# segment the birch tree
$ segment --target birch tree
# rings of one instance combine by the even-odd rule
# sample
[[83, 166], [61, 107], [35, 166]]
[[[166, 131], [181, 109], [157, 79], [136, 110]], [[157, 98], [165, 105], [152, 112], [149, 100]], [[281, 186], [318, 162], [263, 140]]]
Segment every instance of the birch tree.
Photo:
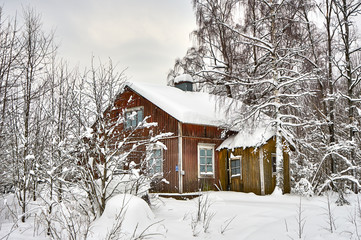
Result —
[[[39, 98], [39, 94], [41, 94], [44, 84], [42, 77], [43, 72], [42, 69], [47, 65], [52, 52], [51, 46], [53, 37], [52, 34], [48, 35], [43, 32], [41, 28], [41, 21], [40, 16], [35, 13], [32, 9], [24, 10], [24, 19], [25, 23], [22, 32], [21, 40], [24, 45], [19, 63], [21, 72], [20, 87], [22, 101], [20, 103], [23, 109], [22, 113], [22, 122], [19, 121], [18, 130], [19, 142], [22, 149], [21, 166], [20, 164], [16, 167], [21, 169], [17, 177], [18, 187], [19, 190], [17, 196], [23, 213], [22, 220], [25, 223], [25, 217], [27, 201], [27, 192], [31, 189], [32, 177], [34, 175], [33, 168], [35, 165], [35, 161], [37, 158], [32, 139], [35, 136], [34, 127], [36, 120], [33, 109], [34, 105], [34, 100]], [[32, 191], [36, 192], [36, 190], [34, 185]]]
[[0, 148], [1, 168], [0, 173], [3, 180], [0, 187], [4, 190], [12, 186], [12, 178], [13, 176], [7, 166], [12, 165], [11, 154], [12, 127], [11, 110], [12, 101], [14, 100], [18, 82], [18, 74], [16, 71], [16, 65], [21, 52], [22, 46], [17, 35], [18, 28], [16, 19], [10, 19], [5, 17], [2, 12], [2, 8], [0, 8], [0, 86]]
[[239, 0], [192, 0], [193, 8], [195, 13], [197, 25], [197, 29], [192, 32], [196, 46], [189, 49], [185, 57], [181, 60], [176, 60], [175, 69], [180, 67], [183, 68], [183, 73], [191, 74], [201, 85], [206, 87], [214, 93], [232, 97], [232, 93], [230, 81], [236, 74], [236, 70], [241, 59], [238, 53], [237, 35], [224, 24], [227, 24], [236, 27], [235, 20], [235, 12], [238, 8]]
[[315, 68], [310, 62], [309, 57], [310, 43], [306, 33], [306, 26], [302, 18], [301, 9], [301, 3], [290, 1], [273, 1], [250, 1], [250, 8], [254, 14], [252, 18], [247, 20], [252, 22], [250, 31], [240, 31], [230, 26], [227, 26], [239, 35], [240, 41], [245, 47], [252, 49], [248, 63], [243, 67], [247, 70], [243, 74], [233, 80], [233, 84], [239, 86], [239, 95], [247, 96], [250, 87], [255, 97], [248, 111], [239, 118], [239, 123], [248, 119], [248, 118], [255, 117], [261, 112], [265, 113], [273, 119], [271, 123], [275, 129], [276, 135], [276, 192], [283, 190], [283, 152], [286, 148], [286, 144], [294, 144], [294, 140], [296, 136], [295, 128], [306, 124], [301, 117], [302, 107], [303, 98], [311, 94], [305, 83], [306, 82], [315, 80]]
[[[333, 48], [330, 47], [334, 44], [336, 28], [332, 14], [332, 10], [333, 2], [327, 0], [317, 4], [311, 1], [302, 1], [300, 8], [300, 13], [305, 24], [305, 35], [309, 44], [309, 52], [307, 62], [315, 69], [314, 73], [315, 81], [311, 81], [308, 85], [307, 89], [314, 94], [303, 99], [303, 106], [301, 116], [304, 122], [309, 122], [309, 124], [298, 129], [298, 139], [299, 154], [294, 160], [294, 164], [301, 163], [296, 169], [297, 172], [302, 172], [302, 174], [296, 174], [296, 180], [302, 177], [311, 185], [316, 189], [329, 175], [335, 172], [335, 157], [329, 151], [330, 147], [334, 145], [336, 140], [335, 125], [335, 98], [334, 89], [335, 81], [332, 74], [333, 68]], [[318, 28], [312, 21], [310, 16], [316, 12], [321, 13], [324, 23], [322, 28]]]
[[343, 172], [352, 171], [353, 179], [349, 177], [353, 182], [353, 191], [357, 193], [360, 186], [357, 174], [358, 170], [356, 166], [359, 164], [357, 160], [360, 155], [360, 151], [357, 151], [356, 135], [359, 131], [355, 117], [359, 116], [356, 110], [356, 103], [360, 101], [359, 97], [355, 96], [355, 90], [360, 83], [361, 79], [359, 74], [361, 66], [356, 64], [357, 59], [356, 55], [361, 51], [360, 47], [357, 43], [356, 35], [353, 31], [353, 18], [361, 13], [361, 3], [358, 1], [349, 1], [344, 0], [340, 1], [336, 1], [334, 10], [338, 23], [338, 30], [341, 41], [340, 48], [340, 53], [342, 54], [342, 58], [337, 61], [337, 67], [340, 75], [337, 77], [345, 80], [346, 84], [345, 92], [341, 94], [347, 100], [347, 108], [348, 124], [346, 128], [348, 129], [348, 137], [345, 144], [347, 155], [342, 157], [346, 164], [347, 168], [339, 172]]

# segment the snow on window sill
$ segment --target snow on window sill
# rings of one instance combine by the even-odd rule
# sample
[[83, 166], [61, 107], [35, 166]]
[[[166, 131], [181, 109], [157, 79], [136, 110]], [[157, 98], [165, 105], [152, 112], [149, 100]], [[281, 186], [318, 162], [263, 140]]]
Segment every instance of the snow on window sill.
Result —
[[200, 178], [214, 178], [214, 173], [200, 173]]
[[160, 172], [153, 174], [152, 178], [155, 179], [163, 178], [163, 172]]
[[231, 177], [241, 177], [241, 174], [234, 174], [236, 175], [231, 175]]

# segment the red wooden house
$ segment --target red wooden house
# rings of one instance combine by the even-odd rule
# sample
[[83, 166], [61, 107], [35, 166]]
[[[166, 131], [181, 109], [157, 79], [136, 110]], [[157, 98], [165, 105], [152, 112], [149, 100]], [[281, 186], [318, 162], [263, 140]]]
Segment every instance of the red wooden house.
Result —
[[[154, 191], [176, 193], [195, 192], [199, 190], [214, 190], [218, 189], [225, 190], [230, 187], [230, 168], [228, 159], [220, 159], [225, 154], [216, 150], [228, 136], [237, 133], [236, 129], [228, 127], [232, 120], [240, 110], [241, 104], [231, 99], [200, 92], [192, 92], [192, 82], [178, 82], [175, 87], [148, 84], [144, 83], [127, 83], [123, 91], [115, 100], [113, 109], [124, 112], [125, 119], [124, 126], [125, 131], [130, 130], [146, 116], [149, 116], [148, 122], [155, 122], [159, 124], [153, 131], [173, 134], [160, 141], [166, 146], [166, 150], [156, 147], [151, 161], [154, 166], [153, 171], [161, 174], [166, 181], [155, 187]], [[139, 136], [150, 133], [148, 131], [140, 131]]]

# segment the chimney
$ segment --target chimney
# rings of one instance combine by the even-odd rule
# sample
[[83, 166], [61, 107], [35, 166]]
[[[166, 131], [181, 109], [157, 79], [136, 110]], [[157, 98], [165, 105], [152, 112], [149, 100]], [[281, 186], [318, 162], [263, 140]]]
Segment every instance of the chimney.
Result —
[[188, 74], [184, 74], [177, 76], [174, 80], [174, 85], [175, 87], [180, 89], [184, 91], [193, 91], [193, 81], [192, 77]]

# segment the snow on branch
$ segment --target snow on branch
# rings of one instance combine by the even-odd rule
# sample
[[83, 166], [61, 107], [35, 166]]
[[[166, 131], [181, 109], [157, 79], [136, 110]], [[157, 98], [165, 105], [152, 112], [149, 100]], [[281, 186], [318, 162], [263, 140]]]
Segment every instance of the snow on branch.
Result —
[[361, 102], [361, 98], [357, 98], [357, 99], [349, 97], [351, 96], [344, 95], [341, 91], [340, 94], [343, 98], [345, 98], [350, 101], [353, 102]]
[[[289, 81], [285, 82], [279, 84], [278, 88], [281, 88], [286, 86], [291, 85], [297, 82], [302, 81], [308, 81], [314, 79], [312, 78], [305, 78], [310, 75], [311, 75], [311, 73], [308, 73], [304, 74], [296, 78], [290, 79]], [[318, 78], [313, 78], [316, 79]]]
[[288, 94], [282, 93], [284, 94], [279, 94], [279, 97], [283, 97], [296, 98], [306, 96], [315, 95], [315, 93], [309, 92], [301, 92], [303, 93], [295, 94]]
[[349, 181], [357, 185], [358, 188], [361, 188], [361, 186], [359, 182], [354, 176], [350, 175], [343, 175], [341, 176], [329, 177], [320, 188], [318, 191], [318, 195], [319, 194], [327, 187], [332, 183], [335, 181], [340, 181], [344, 180]]
[[[258, 47], [262, 48], [270, 52], [273, 52], [274, 50], [274, 49], [271, 43], [265, 41], [259, 38], [254, 37], [244, 34], [233, 28], [227, 24], [223, 22], [218, 22], [218, 24], [220, 24], [226, 27], [230, 30], [238, 34], [243, 37], [253, 41], [256, 42], [260, 43], [262, 45], [258, 45]], [[254, 46], [254, 43], [253, 44]]]

